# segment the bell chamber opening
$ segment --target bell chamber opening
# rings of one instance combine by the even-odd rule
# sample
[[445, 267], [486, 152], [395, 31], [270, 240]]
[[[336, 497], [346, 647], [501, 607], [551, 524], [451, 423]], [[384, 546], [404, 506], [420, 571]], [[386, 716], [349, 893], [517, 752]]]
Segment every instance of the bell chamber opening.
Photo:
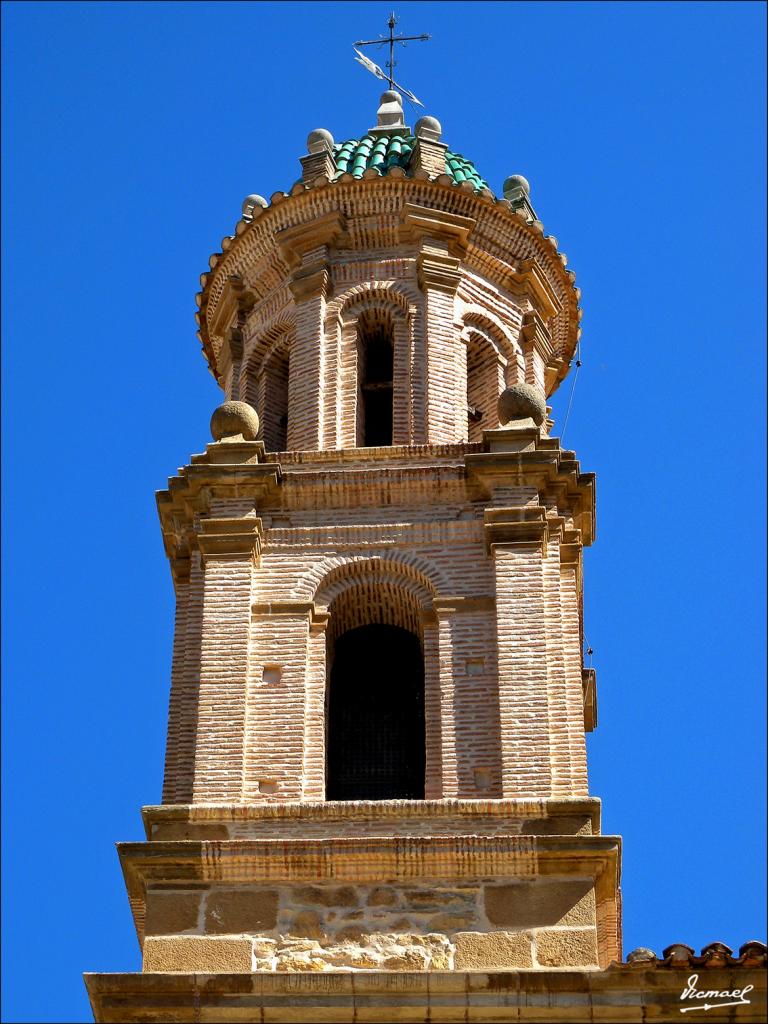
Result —
[[393, 442], [393, 366], [394, 344], [393, 327], [390, 316], [383, 310], [367, 310], [361, 314], [358, 323], [358, 394], [357, 445], [364, 447], [391, 446]]
[[424, 799], [425, 776], [424, 663], [419, 637], [406, 629], [388, 624], [371, 624], [349, 629], [335, 640], [328, 690], [326, 800], [346, 800]]

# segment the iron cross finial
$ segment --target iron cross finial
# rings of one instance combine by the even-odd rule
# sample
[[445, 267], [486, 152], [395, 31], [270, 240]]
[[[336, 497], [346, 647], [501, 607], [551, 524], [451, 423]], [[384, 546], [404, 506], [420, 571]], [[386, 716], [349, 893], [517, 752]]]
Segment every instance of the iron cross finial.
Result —
[[[378, 77], [388, 80], [390, 89], [394, 89], [397, 84], [394, 79], [394, 69], [396, 65], [395, 56], [395, 44], [399, 43], [405, 45], [410, 41], [428, 41], [431, 37], [428, 33], [414, 36], [395, 35], [394, 30], [397, 23], [395, 13], [391, 11], [388, 22], [389, 36], [381, 36], [375, 40], [364, 40], [356, 41], [353, 45], [357, 52], [359, 62]], [[357, 48], [374, 45], [379, 46], [389, 44], [389, 59], [386, 64], [389, 74], [384, 74], [379, 67], [359, 52]], [[418, 102], [411, 92], [398, 86], [410, 100]]]

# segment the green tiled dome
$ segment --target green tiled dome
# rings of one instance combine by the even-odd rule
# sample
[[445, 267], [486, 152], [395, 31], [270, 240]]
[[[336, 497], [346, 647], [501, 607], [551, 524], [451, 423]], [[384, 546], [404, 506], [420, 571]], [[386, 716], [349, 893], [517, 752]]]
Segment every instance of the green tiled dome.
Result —
[[[368, 168], [375, 168], [381, 175], [394, 165], [407, 169], [412, 150], [416, 142], [415, 136], [409, 134], [380, 137], [365, 135], [360, 140], [353, 139], [334, 146], [333, 153], [337, 169], [336, 178], [346, 173], [350, 173], [358, 179]], [[461, 155], [447, 150], [446, 155], [446, 173], [450, 174], [457, 184], [468, 180], [478, 189], [488, 188], [487, 183], [479, 174], [473, 164]]]

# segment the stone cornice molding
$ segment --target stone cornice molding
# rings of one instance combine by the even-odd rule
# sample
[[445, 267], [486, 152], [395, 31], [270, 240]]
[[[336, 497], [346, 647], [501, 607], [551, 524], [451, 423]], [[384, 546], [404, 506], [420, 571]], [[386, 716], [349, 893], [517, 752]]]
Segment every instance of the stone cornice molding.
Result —
[[[634, 1022], [680, 1020], [680, 993], [692, 968], [686, 964], [687, 972], [661, 965], [655, 957], [651, 963], [612, 963], [605, 969], [564, 968], [479, 971], [389, 971], [237, 974], [165, 973], [85, 974], [85, 979], [96, 1022], [133, 1022], [153, 1020], [229, 1019], [224, 1015], [238, 1013], [243, 1020], [309, 1020], [317, 1016], [319, 1005], [327, 1022], [373, 1019], [411, 1021], [428, 1019], [434, 1024], [446, 1024], [451, 1021], [478, 1022], [494, 1019], [533, 1024], [545, 1020], [585, 1024], [599, 1020]], [[708, 963], [701, 987], [722, 991], [742, 990], [751, 983], [750, 1002], [738, 1009], [732, 1018], [746, 1024], [761, 1024], [766, 1018], [766, 974], [763, 967], [714, 967]], [[693, 1015], [699, 1019], [726, 1020], [723, 1013]]]
[[[211, 271], [201, 276], [199, 336], [214, 375], [218, 374], [213, 338], [219, 348], [221, 336], [214, 331], [228, 278], [267, 261], [270, 253], [284, 265], [275, 237], [282, 234], [284, 256], [294, 263], [315, 244], [344, 244], [343, 236], [335, 237], [336, 230], [345, 227], [338, 210], [343, 209], [346, 220], [375, 217], [384, 198], [395, 210], [408, 204], [477, 223], [466, 251], [466, 260], [471, 261], [473, 251], [482, 256], [482, 238], [494, 239], [494, 249], [510, 253], [508, 283], [492, 278], [500, 287], [525, 288], [528, 276], [534, 305], [545, 319], [548, 306], [561, 305], [552, 325], [552, 342], [561, 364], [554, 370], [553, 390], [564, 377], [579, 334], [578, 290], [574, 285], [574, 272], [565, 269], [565, 257], [557, 251], [555, 239], [545, 237], [539, 222], [528, 223], [523, 215], [513, 212], [506, 200], [496, 199], [488, 189], [478, 192], [449, 182], [446, 175], [405, 178], [401, 168], [394, 168], [384, 176], [376, 174], [358, 180], [347, 174], [331, 184], [322, 175], [308, 188], [300, 183], [290, 194], [275, 193], [268, 208], [255, 207], [251, 221], [239, 221], [235, 234], [223, 240], [221, 251], [210, 258]], [[249, 286], [257, 295], [268, 295], [276, 287], [263, 288], [251, 278], [248, 274]], [[463, 247], [462, 230], [452, 231], [451, 245]], [[534, 258], [540, 272], [531, 274], [524, 264]], [[319, 237], [312, 238], [311, 226], [322, 221]], [[394, 235], [392, 241], [381, 240], [385, 247], [395, 244]]]
[[195, 532], [195, 520], [201, 514], [205, 515], [210, 506], [211, 499], [241, 499], [246, 497], [256, 505], [280, 486], [281, 472], [279, 464], [256, 461], [263, 455], [263, 444], [259, 442], [220, 442], [208, 446], [205, 454], [193, 456], [191, 464], [179, 470], [179, 474], [169, 479], [168, 489], [156, 492], [156, 499], [166, 552], [175, 582], [179, 583], [188, 578], [191, 551], [199, 548], [199, 539]]
[[414, 817], [428, 819], [439, 834], [441, 819], [465, 818], [474, 820], [478, 817], [516, 819], [521, 823], [550, 818], [588, 816], [593, 834], [599, 836], [601, 801], [595, 797], [563, 797], [533, 798], [510, 798], [480, 799], [449, 798], [438, 800], [394, 800], [367, 802], [353, 801], [314, 801], [283, 803], [164, 804], [146, 806], [141, 810], [147, 839], [153, 839], [155, 826], [165, 823], [204, 823], [279, 822], [285, 820], [301, 820], [344, 824], [350, 821], [391, 820], [395, 821]]
[[482, 877], [540, 878], [568, 875], [594, 879], [597, 901], [616, 897], [620, 870], [621, 837], [599, 835], [470, 835], [340, 837], [274, 840], [197, 840], [118, 843], [118, 850], [139, 940], [143, 938], [147, 886], [180, 883], [254, 884], [316, 883], [328, 880], [362, 883], [387, 880], [408, 882], [433, 878], [468, 879]]
[[[495, 487], [523, 483], [536, 487], [540, 495], [546, 493], [554, 496], [559, 506], [571, 508], [575, 529], [580, 531], [584, 546], [589, 546], [593, 541], [595, 533], [595, 477], [593, 473], [582, 473], [573, 453], [561, 450], [556, 439], [545, 438], [538, 441], [529, 450], [491, 451], [468, 453], [465, 457], [468, 478], [476, 483], [484, 497], [491, 498]], [[520, 538], [527, 530], [528, 542], [534, 542], [538, 531], [538, 542], [544, 543], [550, 527], [546, 522], [536, 527], [538, 512], [525, 528], [516, 529]], [[498, 530], [489, 543], [501, 543]], [[488, 438], [504, 431], [486, 431], [484, 437]]]

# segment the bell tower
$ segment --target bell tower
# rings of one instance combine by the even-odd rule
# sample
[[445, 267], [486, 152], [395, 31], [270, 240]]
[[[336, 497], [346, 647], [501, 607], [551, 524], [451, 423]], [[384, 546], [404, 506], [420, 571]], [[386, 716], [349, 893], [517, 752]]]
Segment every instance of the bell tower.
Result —
[[201, 278], [197, 337], [225, 399], [210, 421], [213, 440], [158, 493], [159, 516], [177, 600], [163, 803], [143, 810], [147, 842], [119, 844], [119, 852], [143, 958], [143, 974], [87, 976], [96, 1020], [383, 1020], [388, 1005], [408, 1020], [454, 1020], [463, 1005], [507, 1005], [510, 978], [529, 977], [546, 992], [559, 968], [598, 973], [620, 957], [620, 839], [600, 832], [600, 804], [588, 789], [585, 735], [596, 723], [595, 677], [582, 660], [582, 551], [595, 537], [595, 481], [553, 434], [546, 401], [567, 375], [579, 334], [579, 293], [555, 238], [544, 234], [525, 178], [511, 176], [497, 197], [471, 161], [448, 146], [433, 116], [406, 126], [400, 94], [389, 88], [367, 133], [337, 143], [326, 129], [310, 132], [299, 179], [288, 192], [246, 198], [241, 218]]

